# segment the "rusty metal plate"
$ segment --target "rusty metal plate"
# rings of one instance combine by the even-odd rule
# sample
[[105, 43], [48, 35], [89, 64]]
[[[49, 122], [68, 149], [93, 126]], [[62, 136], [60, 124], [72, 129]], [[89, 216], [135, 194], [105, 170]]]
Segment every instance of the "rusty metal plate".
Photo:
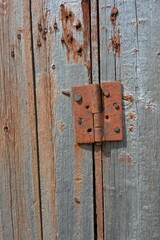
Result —
[[100, 88], [99, 84], [90, 84], [92, 85], [73, 86], [72, 89], [72, 93], [73, 111], [74, 117], [75, 137], [75, 141], [78, 143], [94, 143], [95, 136], [94, 127], [94, 113], [98, 113], [100, 110]]
[[122, 93], [121, 82], [119, 81], [116, 81], [112, 82], [104, 82], [101, 84], [102, 92], [102, 102], [104, 110], [103, 113], [103, 141], [119, 141], [123, 139], [122, 122]]

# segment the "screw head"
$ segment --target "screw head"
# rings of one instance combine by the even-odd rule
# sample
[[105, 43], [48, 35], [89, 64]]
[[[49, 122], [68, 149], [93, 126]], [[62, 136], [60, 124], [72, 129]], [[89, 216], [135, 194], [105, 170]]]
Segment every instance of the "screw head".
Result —
[[114, 129], [115, 132], [118, 133], [120, 132], [120, 129], [117, 125]]
[[105, 91], [104, 94], [104, 96], [109, 97], [110, 95], [111, 94], [107, 91]]
[[79, 124], [82, 124], [82, 118], [79, 118], [78, 121]]
[[118, 103], [114, 103], [114, 105], [112, 105], [116, 108], [114, 109], [117, 109], [118, 111], [119, 107]]
[[79, 94], [75, 94], [74, 96], [74, 100], [78, 102], [82, 99], [82, 96]]

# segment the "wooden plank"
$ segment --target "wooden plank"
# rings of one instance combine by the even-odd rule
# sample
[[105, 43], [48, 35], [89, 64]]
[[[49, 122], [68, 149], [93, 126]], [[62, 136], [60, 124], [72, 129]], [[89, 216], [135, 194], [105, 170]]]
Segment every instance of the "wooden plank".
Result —
[[22, 1], [13, 0], [9, 1], [1, 1], [0, 4], [0, 86], [0, 171], [0, 203], [1, 207], [0, 222], [0, 239], [41, 239], [40, 207], [39, 206], [39, 188], [38, 177], [37, 154], [36, 132], [35, 117], [35, 110], [33, 82], [32, 60], [30, 26], [30, 20], [29, 1]]
[[[94, 146], [94, 184], [93, 182], [94, 187], [95, 207], [94, 205], [95, 216], [94, 214], [95, 228], [95, 238], [98, 240], [102, 240], [104, 235], [104, 228], [103, 223], [104, 225], [103, 218], [103, 185], [103, 171], [102, 166], [103, 168], [102, 159], [102, 145], [99, 143], [95, 143]], [[100, 72], [99, 65], [100, 67], [99, 60], [99, 29], [98, 2], [95, 0], [91, 0], [90, 2], [90, 6], [91, 24], [91, 29], [90, 27], [91, 33], [91, 50], [92, 70], [92, 83], [99, 83], [100, 77], [99, 70]]]
[[[80, 85], [90, 83], [90, 49], [89, 16], [89, 1], [77, 1], [69, 0], [64, 2], [60, 0], [52, 1], [50, 0], [46, 2], [39, 0], [32, 2], [32, 17], [35, 63], [36, 86], [38, 121], [39, 148], [42, 212], [43, 234], [44, 239], [94, 239], [93, 199], [93, 178], [92, 145], [79, 145], [74, 144], [74, 134], [71, 97], [67, 95], [70, 90], [72, 85]], [[67, 91], [66, 95], [61, 93]]]
[[[160, 191], [159, 187], [160, 173], [160, 164], [159, 160], [160, 154], [159, 146], [160, 142], [159, 135], [159, 116], [158, 103], [160, 86], [159, 81], [159, 74], [160, 64], [159, 60], [160, 38], [160, 28], [158, 16], [160, 7], [160, 1], [125, 1], [109, 1], [103, 0], [99, 2], [100, 26], [101, 52], [101, 81], [121, 80], [124, 87], [124, 103], [124, 141], [118, 143], [104, 144], [103, 149], [103, 155], [104, 167], [103, 165], [104, 191], [105, 239], [124, 240], [139, 239], [143, 240], [148, 239], [159, 239], [160, 235], [159, 220], [160, 222], [159, 201]], [[110, 14], [114, 5], [118, 8], [118, 13], [115, 26], [110, 22]], [[119, 53], [119, 41], [121, 44]], [[117, 40], [117, 46], [115, 40]]]

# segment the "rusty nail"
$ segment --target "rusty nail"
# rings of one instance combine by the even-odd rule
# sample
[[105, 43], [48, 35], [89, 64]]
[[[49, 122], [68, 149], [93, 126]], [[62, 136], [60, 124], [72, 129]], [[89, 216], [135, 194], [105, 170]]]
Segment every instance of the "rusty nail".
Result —
[[114, 129], [114, 130], [116, 133], [120, 132], [120, 129], [117, 125]]
[[79, 124], [82, 124], [82, 118], [79, 118], [78, 121]]
[[82, 99], [82, 96], [79, 94], [75, 94], [74, 96], [74, 100], [78, 102]]
[[47, 33], [48, 31], [48, 29], [46, 28], [44, 28], [44, 33]]
[[54, 29], [57, 30], [58, 29], [58, 25], [55, 21], [54, 25]]
[[13, 50], [11, 51], [11, 55], [14, 59], [15, 55], [15, 54]]
[[21, 34], [17, 34], [17, 37], [20, 41], [21, 38]]
[[62, 94], [67, 95], [65, 96], [70, 96], [70, 91], [68, 90], [62, 90]]
[[52, 68], [54, 71], [56, 67], [53, 63]]
[[114, 108], [118, 110], [119, 108], [119, 107], [118, 103], [114, 103], [113, 106], [116, 107]]

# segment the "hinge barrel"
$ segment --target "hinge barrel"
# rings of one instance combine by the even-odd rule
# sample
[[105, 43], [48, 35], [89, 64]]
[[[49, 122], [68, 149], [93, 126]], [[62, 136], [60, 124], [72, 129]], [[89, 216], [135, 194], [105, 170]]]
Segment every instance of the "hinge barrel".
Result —
[[103, 139], [103, 130], [102, 126], [103, 128], [102, 117], [102, 113], [98, 113], [94, 114], [94, 124], [95, 138], [95, 142], [101, 142]]

